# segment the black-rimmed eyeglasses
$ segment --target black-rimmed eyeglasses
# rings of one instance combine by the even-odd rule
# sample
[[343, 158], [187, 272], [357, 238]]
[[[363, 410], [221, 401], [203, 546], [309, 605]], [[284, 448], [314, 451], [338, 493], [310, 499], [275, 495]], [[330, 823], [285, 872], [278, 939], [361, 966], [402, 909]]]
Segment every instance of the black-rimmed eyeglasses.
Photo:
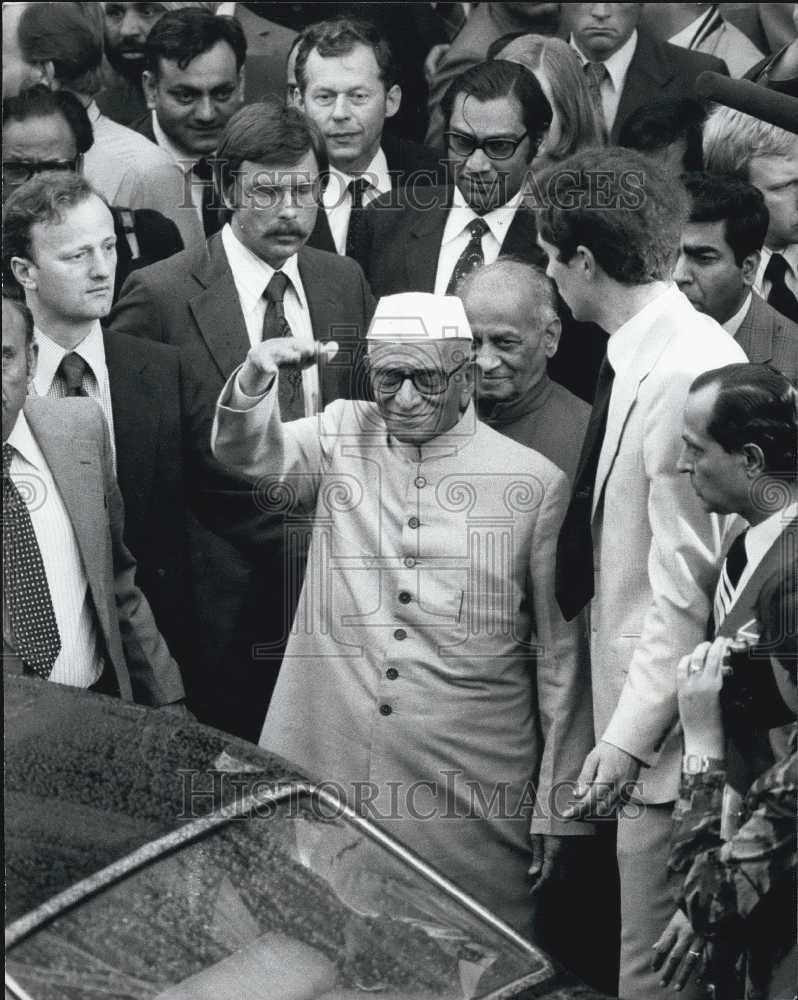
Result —
[[20, 160], [2, 161], [2, 175], [3, 183], [18, 186], [37, 174], [47, 171], [64, 171], [77, 172], [80, 164], [80, 155], [78, 154], [75, 158], [67, 160], [44, 160], [38, 161]]
[[449, 149], [458, 156], [469, 157], [478, 149], [482, 150], [490, 160], [503, 160], [511, 158], [528, 134], [527, 131], [517, 138], [505, 137], [490, 137], [480, 140], [476, 137], [455, 131], [448, 131], [444, 133]]
[[384, 366], [370, 368], [370, 376], [374, 393], [384, 396], [396, 395], [406, 380], [410, 380], [417, 392], [425, 396], [435, 396], [443, 394], [446, 390], [452, 377], [465, 366], [471, 362], [472, 358], [466, 358], [448, 372], [440, 368], [420, 369], [412, 369]]

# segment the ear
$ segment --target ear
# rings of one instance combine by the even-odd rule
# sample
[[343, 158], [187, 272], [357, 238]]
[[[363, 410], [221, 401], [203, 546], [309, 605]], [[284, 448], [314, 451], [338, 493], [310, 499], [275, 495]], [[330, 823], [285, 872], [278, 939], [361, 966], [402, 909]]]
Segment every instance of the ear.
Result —
[[562, 327], [560, 319], [556, 316], [548, 324], [543, 332], [542, 337], [546, 358], [551, 359], [555, 355], [558, 349]]
[[305, 104], [305, 99], [303, 91], [297, 86], [294, 92], [294, 106], [304, 113], [306, 109]]
[[579, 268], [584, 272], [585, 277], [595, 280], [598, 275], [598, 265], [592, 251], [584, 245], [578, 245], [574, 255], [574, 261]]
[[34, 340], [27, 349], [27, 382], [29, 387], [35, 376], [38, 362], [39, 346]]
[[237, 87], [239, 103], [243, 103], [245, 98], [245, 78], [244, 67], [242, 66], [238, 73], [238, 82]]
[[37, 282], [38, 270], [35, 264], [27, 258], [14, 256], [10, 258], [10, 266], [15, 279], [26, 292], [36, 291], [37, 287]]
[[39, 64], [40, 65], [44, 83], [50, 90], [57, 91], [61, 89], [61, 84], [55, 77], [54, 62], [49, 60]]
[[398, 84], [394, 84], [386, 93], [385, 103], [386, 107], [385, 118], [393, 117], [398, 111], [401, 103], [402, 93], [401, 88]]
[[764, 454], [760, 446], [753, 443], [743, 444], [741, 451], [743, 457], [746, 474], [750, 480], [766, 474], [766, 463]]
[[77, 157], [76, 162], [77, 165], [76, 170], [77, 174], [81, 175], [83, 172], [85, 159], [84, 154], [80, 153]]
[[750, 287], [754, 286], [761, 259], [761, 252], [755, 251], [744, 258], [741, 267], [742, 276], [744, 284]]
[[157, 104], [157, 94], [158, 88], [156, 76], [149, 70], [145, 70], [142, 75], [142, 84], [146, 102], [147, 108], [151, 110], [156, 108]]

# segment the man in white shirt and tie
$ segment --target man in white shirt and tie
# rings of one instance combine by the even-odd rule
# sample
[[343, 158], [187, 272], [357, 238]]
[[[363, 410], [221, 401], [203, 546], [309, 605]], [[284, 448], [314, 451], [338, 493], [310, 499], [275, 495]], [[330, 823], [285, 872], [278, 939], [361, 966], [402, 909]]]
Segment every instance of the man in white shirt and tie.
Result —
[[363, 209], [378, 197], [398, 187], [434, 184], [440, 164], [432, 151], [384, 131], [385, 122], [399, 111], [402, 96], [392, 52], [387, 42], [371, 22], [341, 17], [311, 25], [302, 35], [296, 53], [295, 69], [300, 108], [316, 124], [324, 136], [329, 162], [322, 197], [322, 208], [308, 245], [361, 259], [360, 232]]

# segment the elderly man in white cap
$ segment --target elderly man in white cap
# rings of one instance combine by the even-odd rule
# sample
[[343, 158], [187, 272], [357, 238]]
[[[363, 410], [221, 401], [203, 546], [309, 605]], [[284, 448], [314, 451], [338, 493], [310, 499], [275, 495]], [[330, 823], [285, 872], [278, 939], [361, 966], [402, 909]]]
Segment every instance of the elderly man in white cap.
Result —
[[217, 407], [212, 443], [216, 457], [256, 481], [267, 498], [278, 483], [315, 514], [307, 575], [285, 658], [261, 736], [261, 745], [290, 759], [313, 776], [334, 782], [355, 808], [379, 820], [407, 844], [517, 928], [528, 931], [534, 904], [528, 893], [567, 861], [565, 848], [593, 829], [559, 822], [592, 732], [589, 683], [577, 664], [578, 627], [563, 620], [553, 595], [555, 541], [569, 497], [565, 476], [546, 458], [476, 421], [472, 398], [472, 334], [459, 298], [412, 292], [381, 298], [368, 334], [367, 368], [375, 402], [336, 399], [317, 416], [281, 423], [276, 385], [281, 365], [326, 363], [325, 348], [288, 338], [268, 340], [251, 349], [244, 364], [228, 380]]

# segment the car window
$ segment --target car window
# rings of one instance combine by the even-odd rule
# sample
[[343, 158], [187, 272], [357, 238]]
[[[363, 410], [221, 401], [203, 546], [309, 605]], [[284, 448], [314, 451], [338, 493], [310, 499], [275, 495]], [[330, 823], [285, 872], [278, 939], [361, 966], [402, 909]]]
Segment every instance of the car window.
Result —
[[492, 926], [377, 841], [364, 826], [316, 798], [304, 793], [263, 807], [258, 814], [229, 821], [131, 873], [52, 919], [7, 952], [7, 974], [34, 1000], [302, 1000], [351, 1000], [369, 993], [394, 1000], [465, 999], [490, 996], [509, 983], [527, 984], [547, 977], [552, 971], [546, 957]]

